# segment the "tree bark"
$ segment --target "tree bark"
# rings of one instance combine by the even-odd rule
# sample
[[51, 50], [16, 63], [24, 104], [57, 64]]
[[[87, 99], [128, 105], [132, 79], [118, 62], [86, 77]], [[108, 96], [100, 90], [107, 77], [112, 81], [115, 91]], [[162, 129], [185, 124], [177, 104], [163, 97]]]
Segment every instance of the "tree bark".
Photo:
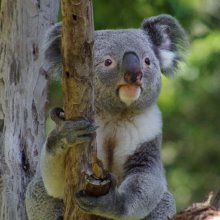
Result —
[[[94, 33], [93, 15], [92, 0], [70, 0], [62, 0], [61, 3], [63, 19], [62, 38], [62, 55], [63, 61], [62, 80], [62, 84], [64, 99], [64, 107], [65, 117], [67, 120], [79, 117], [83, 117], [89, 119], [92, 123], [94, 120], [94, 87], [93, 53]], [[81, 177], [83, 171], [89, 175], [93, 174], [98, 177], [101, 178], [105, 177], [106, 173], [103, 169], [100, 161], [96, 157], [96, 145], [94, 139], [92, 143], [88, 148], [87, 144], [82, 144], [78, 147], [73, 146], [66, 156], [65, 161], [65, 173], [66, 183], [64, 197], [65, 210], [64, 219], [67, 220], [71, 219], [82, 220], [101, 219], [101, 218], [86, 214], [80, 211], [73, 199], [74, 194], [82, 188], [83, 177]], [[110, 182], [108, 179], [104, 181], [97, 181], [91, 175], [84, 187], [87, 192], [97, 196], [108, 192], [110, 186]], [[83, 163], [85, 167], [81, 167]]]
[[59, 2], [58, 0], [1, 0], [0, 17], [0, 115], [0, 220], [15, 220], [19, 219], [23, 220], [27, 219], [24, 200], [25, 196], [25, 190], [28, 183], [34, 175], [40, 149], [44, 142], [45, 136], [45, 105], [47, 98], [47, 73], [42, 69], [39, 70], [40, 65], [39, 52], [39, 45], [45, 32], [50, 25], [57, 21]]
[[220, 220], [220, 213], [218, 205], [219, 201], [220, 192], [218, 192], [214, 200], [212, 199], [213, 197], [213, 192], [210, 192], [206, 201], [205, 202], [195, 203], [188, 207], [184, 210], [180, 211], [173, 216], [167, 219], [170, 220], [215, 220]]
[[[94, 98], [93, 84], [94, 79], [93, 74], [93, 38], [94, 30], [93, 26], [92, 3], [88, 0], [81, 1], [77, 0], [61, 0], [62, 16], [63, 16], [62, 43], [63, 71], [62, 76], [62, 84], [64, 99], [64, 103], [65, 119], [72, 119], [76, 117], [82, 116], [90, 119], [94, 117], [94, 104], [93, 106]], [[73, 219], [78, 220], [86, 220], [90, 219], [90, 216], [81, 212], [75, 203], [73, 197], [75, 192], [79, 191], [82, 186], [81, 177], [83, 168], [81, 160], [86, 149], [86, 144], [81, 145], [73, 148], [67, 153], [65, 161], [66, 168], [65, 169], [66, 182], [64, 199], [65, 209], [64, 219], [67, 220]]]

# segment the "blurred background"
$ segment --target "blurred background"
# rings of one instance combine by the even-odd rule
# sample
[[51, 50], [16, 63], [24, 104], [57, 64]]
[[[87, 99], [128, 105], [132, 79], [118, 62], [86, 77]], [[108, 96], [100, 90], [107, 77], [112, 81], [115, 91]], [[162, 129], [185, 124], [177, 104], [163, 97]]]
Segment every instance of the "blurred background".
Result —
[[[140, 24], [144, 18], [164, 13], [170, 14], [176, 17], [187, 31], [190, 40], [191, 46], [187, 65], [183, 65], [182, 70], [173, 77], [168, 79], [163, 77], [163, 88], [159, 101], [159, 105], [162, 111], [164, 124], [163, 127], [163, 141], [162, 154], [165, 165], [168, 182], [170, 190], [174, 193], [177, 203], [177, 208], [182, 209], [192, 203], [205, 200], [209, 191], [217, 192], [220, 188], [220, 0], [108, 0], [93, 0], [94, 4], [94, 11], [95, 29], [135, 28], [140, 26]], [[52, 82], [50, 92], [50, 105], [53, 106], [61, 102], [61, 97], [58, 83]]]

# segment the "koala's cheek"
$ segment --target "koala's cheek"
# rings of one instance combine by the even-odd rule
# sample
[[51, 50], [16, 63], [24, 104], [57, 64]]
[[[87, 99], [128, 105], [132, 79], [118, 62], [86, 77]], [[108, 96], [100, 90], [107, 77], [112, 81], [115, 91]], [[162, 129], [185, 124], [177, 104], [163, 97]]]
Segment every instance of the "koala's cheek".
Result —
[[138, 99], [141, 93], [141, 89], [140, 86], [132, 85], [122, 85], [121, 87], [120, 85], [119, 92], [119, 96], [120, 100], [128, 106], [132, 104], [132, 103]]

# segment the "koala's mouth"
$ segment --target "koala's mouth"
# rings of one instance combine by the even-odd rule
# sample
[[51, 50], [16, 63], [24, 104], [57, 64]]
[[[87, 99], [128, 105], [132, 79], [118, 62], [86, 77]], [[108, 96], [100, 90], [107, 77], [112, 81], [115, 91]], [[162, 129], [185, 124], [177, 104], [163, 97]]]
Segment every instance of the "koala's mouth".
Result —
[[121, 101], [127, 105], [128, 106], [130, 105], [139, 98], [141, 93], [142, 89], [140, 84], [120, 84], [122, 85], [118, 85], [117, 89], [117, 93]]

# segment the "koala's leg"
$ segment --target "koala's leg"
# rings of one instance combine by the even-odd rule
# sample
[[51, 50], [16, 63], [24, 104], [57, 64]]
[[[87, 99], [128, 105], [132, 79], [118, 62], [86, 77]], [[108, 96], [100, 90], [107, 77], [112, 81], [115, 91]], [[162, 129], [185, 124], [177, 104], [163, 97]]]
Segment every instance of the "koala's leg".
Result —
[[176, 209], [175, 200], [173, 196], [170, 192], [165, 192], [162, 199], [161, 200], [157, 206], [146, 219], [145, 217], [144, 220], [165, 220], [169, 219], [166, 217], [170, 217], [172, 216], [176, 213]]
[[62, 200], [56, 199], [48, 195], [45, 189], [42, 178], [39, 176], [40, 177], [35, 176], [28, 186], [26, 193], [26, 201], [25, 199], [27, 213], [28, 217], [29, 220], [58, 220], [62, 219], [63, 213], [63, 204]]

